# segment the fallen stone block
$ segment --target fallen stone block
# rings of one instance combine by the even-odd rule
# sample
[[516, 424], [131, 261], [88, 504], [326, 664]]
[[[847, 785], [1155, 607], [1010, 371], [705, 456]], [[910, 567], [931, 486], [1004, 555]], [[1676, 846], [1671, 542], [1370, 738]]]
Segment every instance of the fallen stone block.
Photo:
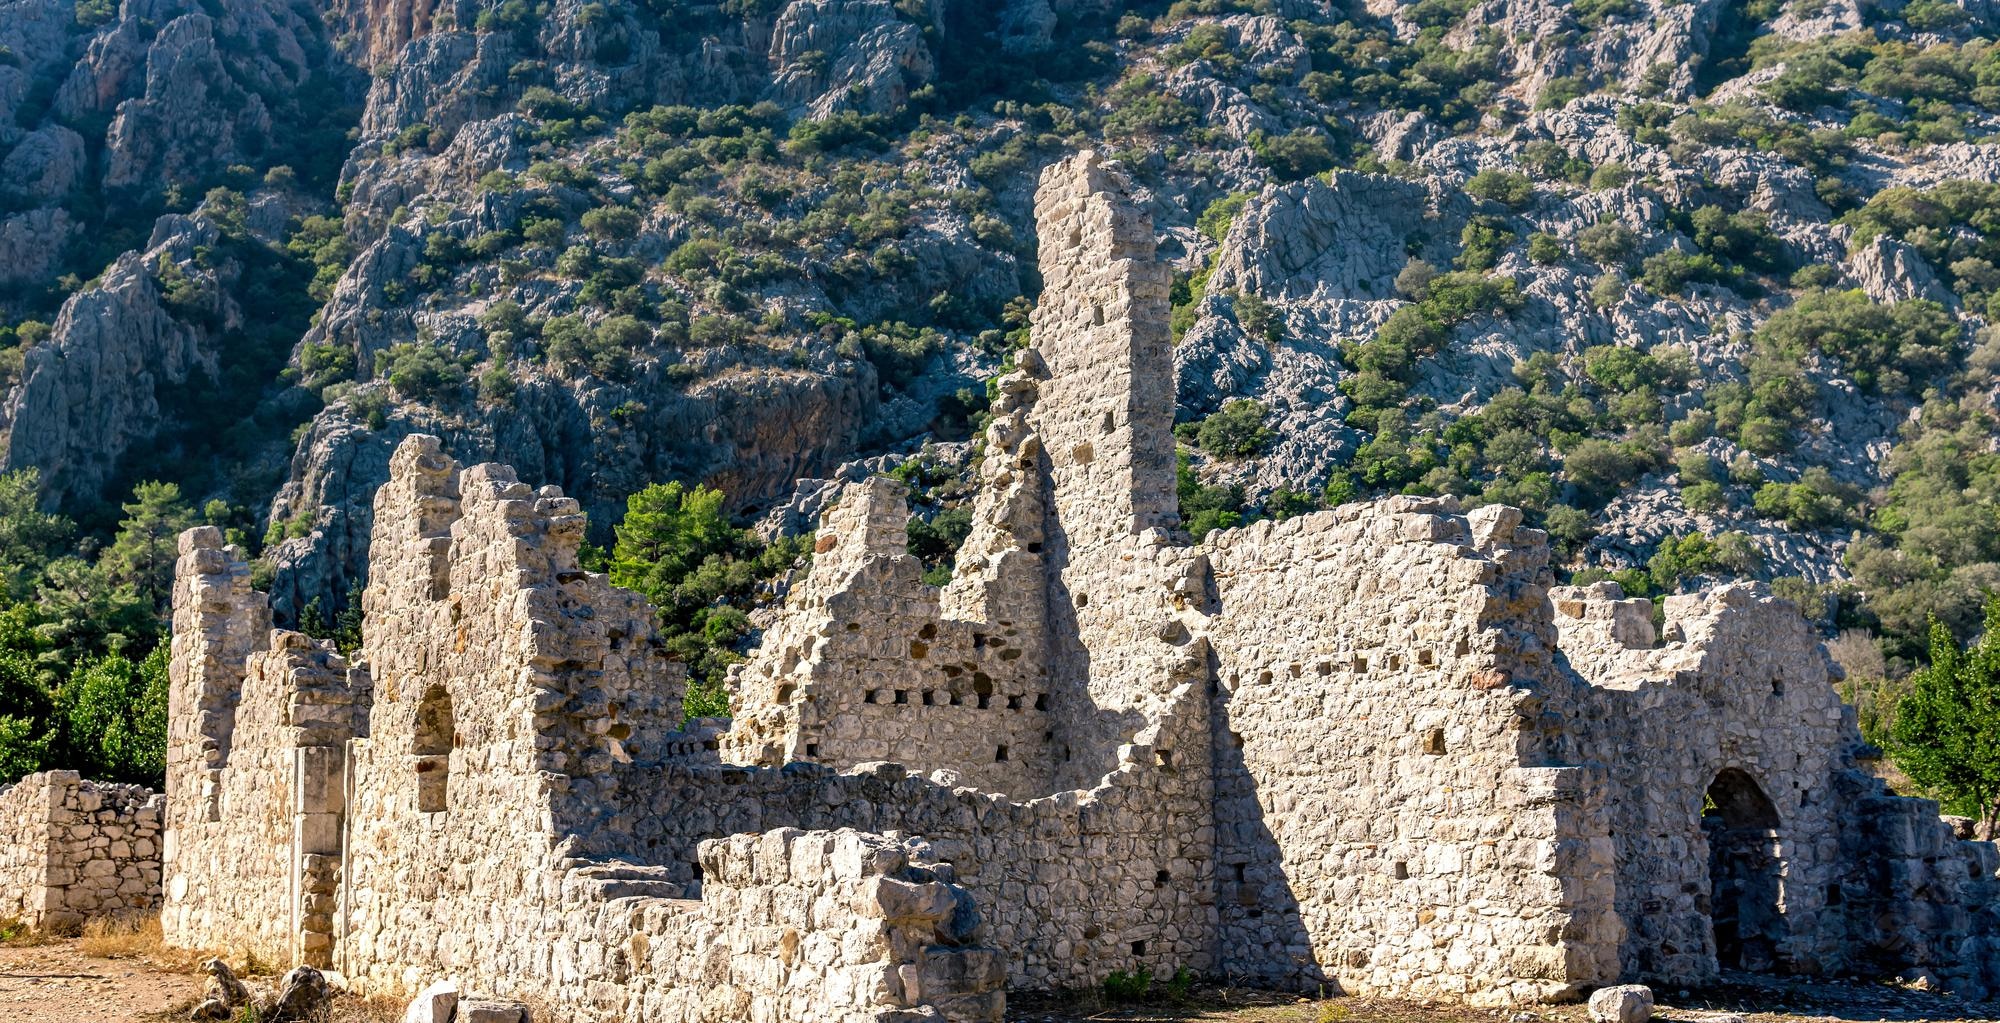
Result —
[[1647, 1023], [1651, 1018], [1655, 1002], [1653, 993], [1649, 987], [1642, 985], [1619, 985], [1601, 989], [1592, 994], [1588, 1002], [1588, 1011], [1594, 1023]]

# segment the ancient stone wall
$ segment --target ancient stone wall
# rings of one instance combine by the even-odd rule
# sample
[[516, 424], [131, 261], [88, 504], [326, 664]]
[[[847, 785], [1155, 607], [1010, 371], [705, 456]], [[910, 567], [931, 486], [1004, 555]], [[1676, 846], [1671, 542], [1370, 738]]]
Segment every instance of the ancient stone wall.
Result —
[[83, 780], [73, 771], [51, 771], [34, 774], [0, 790], [0, 919], [60, 932], [73, 930], [90, 918], [144, 913], [158, 907], [161, 893], [160, 841], [165, 798], [141, 786], [98, 783]]
[[[1053, 788], [1050, 748], [1050, 694], [1043, 668], [1043, 635], [1027, 615], [1000, 617], [996, 601], [970, 607], [980, 618], [948, 617], [943, 610], [943, 590], [923, 583], [921, 562], [907, 553], [906, 487], [881, 476], [851, 487], [821, 521], [812, 573], [793, 593], [785, 613], [732, 681], [739, 713], [721, 748], [733, 763], [773, 766], [796, 762], [846, 768], [869, 761], [893, 761], [923, 773], [943, 770], [962, 783], [1026, 798]], [[1040, 572], [1035, 573], [1033, 617], [1039, 618]], [[1019, 550], [1011, 546], [999, 556], [1011, 559]]]
[[219, 531], [207, 526], [182, 534], [174, 602], [174, 656], [170, 671], [165, 892], [161, 926], [168, 941], [188, 947], [253, 953], [268, 962], [330, 963], [341, 855], [345, 743], [360, 725], [368, 693], [367, 674], [353, 669], [328, 645], [288, 630], [272, 629], [263, 595], [251, 589], [242, 551], [224, 545]]
[[1538, 699], [1513, 680], [1545, 660], [1555, 637], [1532, 616], [1548, 551], [1538, 531], [1519, 528], [1519, 512], [1492, 506], [1462, 516], [1452, 500], [1396, 499], [1212, 534], [1207, 546], [1219, 608], [1209, 626], [1219, 684], [1214, 712], [1218, 897], [1224, 968], [1232, 974], [1287, 984], [1336, 982], [1343, 990], [1489, 1001], [1522, 1001], [1561, 996], [1618, 977], [1610, 840], [1601, 833], [1603, 778], [1588, 768], [1557, 766], [1542, 751]]
[[599, 833], [578, 848], [609, 856], [622, 844], [655, 852], [677, 883], [698, 879], [690, 852], [705, 838], [788, 827], [842, 827], [921, 836], [948, 862], [986, 920], [985, 940], [1005, 957], [1010, 984], [1026, 988], [1091, 987], [1113, 971], [1135, 972], [1143, 967], [1165, 977], [1184, 967], [1198, 974], [1214, 968], [1214, 917], [1206, 759], [1207, 731], [1205, 689], [1180, 691], [1174, 712], [1116, 752], [1121, 765], [1090, 788], [1021, 801], [912, 776], [899, 764], [868, 764], [849, 774], [800, 763], [778, 770], [712, 766], [694, 762], [630, 770], [652, 780], [650, 805], [634, 811], [629, 833]]
[[1174, 474], [1172, 337], [1169, 328], [1170, 267], [1156, 259], [1152, 219], [1123, 173], [1089, 150], [1045, 169], [1037, 195], [1036, 214], [1044, 288], [1034, 315], [1035, 350], [1021, 359], [1022, 368], [1038, 385], [1024, 420], [1045, 453], [1049, 513], [1046, 527], [1048, 667], [1057, 715], [1055, 734], [1057, 779], [1063, 787], [1085, 786], [1108, 769], [1110, 752], [1164, 707], [1179, 686], [1205, 683], [1207, 650], [1189, 602], [1202, 588], [1203, 563], [1169, 534], [1178, 521]]
[[353, 740], [345, 881], [334, 962], [362, 991], [396, 993], [443, 975], [480, 990], [550, 998], [566, 1019], [652, 1018], [707, 1023], [752, 1018], [791, 1021], [858, 1020], [928, 1004], [968, 1021], [998, 1017], [999, 954], [972, 944], [977, 931], [943, 865], [912, 865], [894, 842], [871, 835], [714, 832], [727, 842], [676, 841], [639, 827], [668, 778], [662, 759], [694, 755], [714, 764], [713, 727], [681, 732], [682, 671], [668, 659], [644, 599], [577, 568], [583, 526], [575, 504], [552, 488], [530, 489], [501, 466], [456, 467], [427, 436], [400, 446], [378, 500], [373, 542], [362, 651], [374, 679], [367, 735]]
[[1615, 583], [1555, 589], [1552, 602], [1565, 660], [1584, 684], [1553, 704], [1570, 724], [1560, 755], [1603, 762], [1610, 772], [1610, 828], [1618, 844], [1618, 908], [1626, 924], [1623, 964], [1632, 975], [1679, 984], [1707, 980], [1721, 967], [1796, 973], [1889, 973], [1920, 967], [1951, 976], [1960, 989], [1979, 989], [2000, 980], [1980, 908], [1990, 906], [2000, 857], [1990, 843], [1958, 842], [1929, 801], [1893, 797], [1853, 762], [1863, 739], [1832, 685], [1838, 672], [1795, 607], [1746, 584], [1666, 599], [1657, 635], [1650, 600], [1626, 600]]

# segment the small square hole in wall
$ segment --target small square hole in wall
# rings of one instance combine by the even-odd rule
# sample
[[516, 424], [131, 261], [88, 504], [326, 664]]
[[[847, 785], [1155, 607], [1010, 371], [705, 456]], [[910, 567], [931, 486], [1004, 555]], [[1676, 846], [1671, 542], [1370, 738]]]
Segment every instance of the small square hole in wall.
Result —
[[1036, 695], [1034, 707], [1038, 711], [1047, 711], [1049, 708], [1049, 698], [1048, 694], [1044, 693]]
[[934, 691], [926, 690], [922, 692], [922, 706], [931, 706], [935, 705], [935, 695]]
[[1428, 755], [1443, 755], [1446, 751], [1445, 729], [1441, 728], [1431, 728], [1424, 739], [1424, 752]]
[[1156, 766], [1166, 773], [1172, 773], [1174, 767], [1172, 751], [1163, 749], [1155, 750]]
[[986, 694], [979, 694], [977, 697], [977, 709], [989, 709], [991, 701], [990, 695]]
[[1131, 954], [1136, 957], [1144, 957], [1147, 953], [1147, 943], [1144, 939], [1131, 942]]
[[864, 703], [869, 704], [877, 704], [880, 691], [875, 689], [870, 689], [865, 691], [864, 696]]
[[818, 744], [807, 744], [805, 748], [805, 755], [809, 758], [817, 758], [819, 755], [819, 748]]
[[909, 692], [905, 690], [896, 690], [893, 703], [899, 705], [904, 705], [908, 703]]
[[1783, 697], [1785, 693], [1784, 681], [1780, 678], [1773, 678], [1770, 683], [1771, 687], [1771, 695], [1774, 697]]
[[1408, 867], [1406, 861], [1396, 861], [1393, 865], [1393, 875], [1396, 880], [1404, 880], [1408, 879], [1409, 875]]
[[796, 691], [794, 685], [790, 684], [786, 684], [779, 687], [776, 694], [776, 701], [780, 703], [788, 703], [792, 701]]
[[1422, 667], [1432, 667], [1435, 663], [1435, 655], [1431, 650], [1427, 649], [1417, 651], [1417, 664]]
[[1239, 884], [1247, 883], [1247, 864], [1238, 863], [1232, 865], [1234, 881]]
[[1007, 697], [1007, 709], [1012, 710], [1018, 710], [1022, 709], [1022, 697], [1018, 695], [1012, 695]]
[[1169, 871], [1163, 869], [1156, 872], [1155, 881], [1156, 888], [1160, 887], [1164, 887], [1170, 883], [1171, 879], [1171, 875]]
[[995, 763], [1007, 762], [1009, 758], [1009, 746], [1002, 744], [997, 746], [994, 758]]
[[1354, 663], [1353, 671], [1357, 673], [1366, 673], [1369, 669], [1369, 663], [1366, 657], [1357, 655], [1354, 659]]

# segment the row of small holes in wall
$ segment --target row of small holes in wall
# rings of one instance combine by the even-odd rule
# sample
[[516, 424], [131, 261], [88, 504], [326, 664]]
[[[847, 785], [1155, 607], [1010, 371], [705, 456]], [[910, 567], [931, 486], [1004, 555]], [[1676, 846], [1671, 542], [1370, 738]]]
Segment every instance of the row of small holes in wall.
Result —
[[[1423, 668], [1437, 667], [1434, 653], [1428, 649], [1419, 649], [1415, 656], [1416, 666]], [[1369, 672], [1371, 663], [1365, 655], [1355, 655], [1351, 663], [1351, 671], [1358, 674]], [[1314, 664], [1314, 669], [1321, 677], [1329, 677], [1335, 673], [1336, 667], [1333, 661], [1321, 661]], [[1383, 669], [1387, 671], [1398, 671], [1403, 667], [1401, 655], [1391, 654], [1383, 661]], [[1258, 674], [1258, 685], [1269, 685], [1275, 680], [1275, 673], [1266, 668]], [[1297, 663], [1287, 665], [1289, 677], [1296, 679], [1304, 676], [1304, 666]], [[1459, 657], [1469, 654], [1469, 645], [1461, 639], [1456, 652]]]
[[[947, 702], [938, 703], [939, 690], [923, 690], [919, 693], [922, 706], [963, 706], [964, 694], [954, 692], [944, 693]], [[892, 699], [885, 705], [910, 705], [911, 690], [892, 690]], [[883, 690], [869, 689], [864, 692], [864, 704], [884, 705]], [[1005, 709], [1019, 711], [1024, 709], [1026, 695], [1011, 695], [1006, 697]], [[1049, 708], [1049, 694], [1038, 694], [1034, 696], [1033, 710], [1046, 712]], [[976, 709], [993, 709], [992, 696], [987, 694], [976, 694]], [[786, 699], [781, 690], [780, 701]]]

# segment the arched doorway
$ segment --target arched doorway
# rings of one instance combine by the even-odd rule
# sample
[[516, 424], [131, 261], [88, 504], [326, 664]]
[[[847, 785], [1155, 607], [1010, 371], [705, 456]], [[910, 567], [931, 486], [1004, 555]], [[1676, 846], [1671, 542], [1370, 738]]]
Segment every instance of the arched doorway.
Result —
[[1709, 848], [1710, 912], [1718, 964], [1724, 970], [1769, 971], [1777, 965], [1779, 946], [1784, 934], [1778, 813], [1752, 777], [1732, 767], [1720, 772], [1705, 794], [1701, 823]]

